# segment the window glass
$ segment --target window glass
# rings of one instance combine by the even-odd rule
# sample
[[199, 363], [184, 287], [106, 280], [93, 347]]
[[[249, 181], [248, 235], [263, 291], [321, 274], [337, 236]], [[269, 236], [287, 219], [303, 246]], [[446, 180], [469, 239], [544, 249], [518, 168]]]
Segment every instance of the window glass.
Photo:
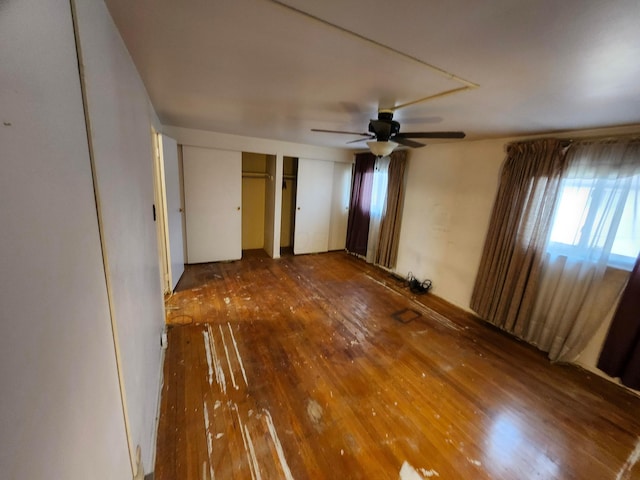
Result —
[[631, 270], [640, 251], [640, 174], [617, 179], [605, 178], [570, 178], [562, 181], [551, 230], [548, 250], [553, 253], [591, 261], [599, 261], [605, 257], [608, 264], [620, 268]]

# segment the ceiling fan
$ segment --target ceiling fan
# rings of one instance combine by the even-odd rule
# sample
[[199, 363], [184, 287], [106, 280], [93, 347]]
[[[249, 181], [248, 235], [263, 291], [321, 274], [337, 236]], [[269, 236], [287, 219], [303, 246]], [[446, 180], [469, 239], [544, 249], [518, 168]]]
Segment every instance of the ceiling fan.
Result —
[[[457, 131], [433, 132], [400, 132], [400, 123], [393, 119], [393, 111], [399, 107], [392, 109], [380, 109], [378, 112], [378, 118], [370, 120], [368, 127], [368, 132], [364, 133], [318, 129], [311, 129], [312, 131], [317, 132], [357, 135], [370, 139], [367, 143], [372, 153], [377, 156], [385, 156], [390, 154], [399, 144], [413, 148], [417, 148], [425, 146], [425, 144], [414, 141], [413, 138], [438, 139], [460, 139], [465, 137], [465, 133]], [[353, 143], [366, 140], [363, 138], [346, 143]]]

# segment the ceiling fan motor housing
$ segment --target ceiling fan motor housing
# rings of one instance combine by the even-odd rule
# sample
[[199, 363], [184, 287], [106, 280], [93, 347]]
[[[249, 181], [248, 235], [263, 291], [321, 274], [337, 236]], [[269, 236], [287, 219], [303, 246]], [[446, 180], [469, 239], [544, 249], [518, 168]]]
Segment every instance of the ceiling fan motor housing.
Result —
[[368, 127], [369, 132], [373, 133], [378, 141], [386, 142], [393, 136], [399, 133], [400, 127], [399, 122], [393, 120], [393, 112], [382, 110], [378, 112], [378, 120], [371, 120]]
[[[393, 120], [393, 109], [382, 109], [378, 111], [378, 118], [370, 120], [367, 133], [318, 129], [312, 129], [312, 131], [353, 135], [367, 138], [374, 141], [366, 142], [373, 152], [372, 143], [381, 152], [385, 152], [389, 145], [384, 145], [391, 141], [395, 144], [389, 152], [399, 144], [405, 147], [416, 148], [424, 147], [426, 145], [411, 139], [416, 138], [447, 139], [458, 139], [465, 138], [465, 133], [460, 131], [424, 132], [408, 132], [400, 133], [400, 126], [399, 122]], [[357, 139], [347, 143], [356, 143], [364, 139]]]

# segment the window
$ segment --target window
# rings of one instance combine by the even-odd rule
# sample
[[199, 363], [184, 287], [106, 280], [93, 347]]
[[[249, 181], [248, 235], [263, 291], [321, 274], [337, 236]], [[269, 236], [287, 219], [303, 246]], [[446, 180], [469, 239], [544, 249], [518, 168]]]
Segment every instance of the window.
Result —
[[604, 261], [607, 265], [631, 271], [640, 250], [640, 175], [630, 175], [613, 178], [607, 177], [585, 178], [567, 178], [561, 182], [560, 192], [552, 225], [548, 249], [550, 253], [588, 261], [599, 262]]
[[373, 183], [370, 207], [370, 216], [378, 218], [383, 215], [386, 198], [388, 182], [388, 168], [389, 162], [388, 158], [381, 158], [377, 160], [375, 170], [373, 177]]

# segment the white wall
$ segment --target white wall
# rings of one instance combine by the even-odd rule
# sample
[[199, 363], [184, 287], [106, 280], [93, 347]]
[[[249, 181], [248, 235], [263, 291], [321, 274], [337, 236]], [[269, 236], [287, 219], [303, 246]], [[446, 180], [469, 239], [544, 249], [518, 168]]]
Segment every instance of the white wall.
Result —
[[131, 479], [100, 245], [69, 0], [0, 2], [0, 155], [3, 170], [0, 176], [0, 306], [3, 329], [0, 340], [0, 479]]
[[[292, 143], [266, 139], [225, 134], [221, 133], [170, 126], [164, 126], [162, 132], [176, 139], [179, 144], [189, 146], [222, 149], [240, 152], [257, 152], [276, 156], [275, 171], [273, 182], [273, 192], [267, 188], [265, 195], [274, 195], [273, 211], [267, 210], [266, 215], [264, 247], [268, 254], [277, 259], [280, 255], [279, 249], [281, 228], [281, 221], [282, 191], [280, 187], [282, 183], [283, 161], [283, 156], [302, 157], [315, 160], [325, 160], [342, 163], [353, 163], [353, 151], [345, 149], [339, 149]], [[267, 208], [271, 208], [267, 202]], [[273, 214], [273, 222], [270, 221]]]
[[[176, 139], [179, 144], [184, 145], [223, 149], [243, 152], [256, 152], [274, 155], [298, 157], [304, 157], [310, 159], [353, 163], [353, 150], [332, 148], [285, 142], [252, 137], [248, 137], [172, 126], [164, 126], [163, 132]], [[280, 157], [279, 162], [283, 162]]]
[[93, 148], [112, 295], [113, 313], [117, 327], [117, 340], [120, 346], [122, 371], [132, 446], [141, 445], [145, 471], [153, 470], [152, 460], [155, 448], [155, 422], [161, 374], [161, 358], [160, 337], [165, 323], [157, 244], [157, 233], [152, 214], [152, 206], [154, 201], [153, 174], [152, 124], [157, 122], [141, 80], [102, 0], [79, 0], [77, 5], [80, 39], [85, 76]]

